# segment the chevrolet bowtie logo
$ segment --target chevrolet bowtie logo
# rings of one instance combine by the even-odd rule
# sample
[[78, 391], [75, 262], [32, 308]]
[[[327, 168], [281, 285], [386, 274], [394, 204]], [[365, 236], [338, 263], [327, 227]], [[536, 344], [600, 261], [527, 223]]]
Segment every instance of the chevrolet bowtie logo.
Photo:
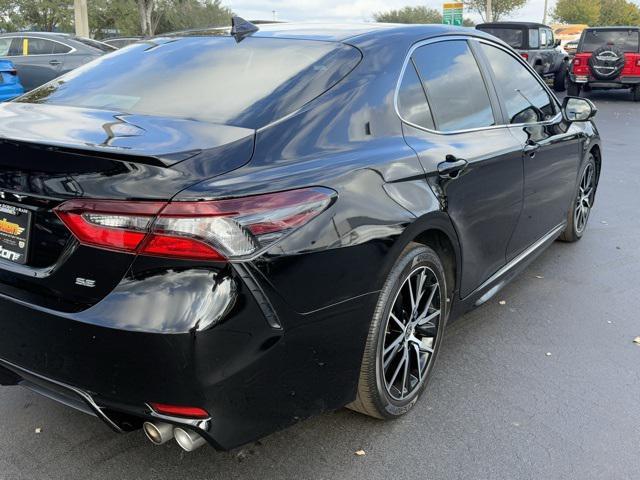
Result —
[[0, 233], [4, 233], [15, 236], [19, 236], [23, 233], [25, 229], [19, 225], [8, 221], [4, 217], [0, 222]]

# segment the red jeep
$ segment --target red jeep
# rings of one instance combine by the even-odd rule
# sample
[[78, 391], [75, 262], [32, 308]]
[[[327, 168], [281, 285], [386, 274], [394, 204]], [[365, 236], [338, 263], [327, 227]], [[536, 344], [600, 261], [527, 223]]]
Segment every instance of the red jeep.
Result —
[[579, 42], [577, 52], [573, 60], [569, 74], [567, 89], [570, 96], [579, 96], [581, 90], [587, 91], [594, 89], [631, 88], [633, 101], [640, 101], [640, 27], [599, 27], [584, 29]]

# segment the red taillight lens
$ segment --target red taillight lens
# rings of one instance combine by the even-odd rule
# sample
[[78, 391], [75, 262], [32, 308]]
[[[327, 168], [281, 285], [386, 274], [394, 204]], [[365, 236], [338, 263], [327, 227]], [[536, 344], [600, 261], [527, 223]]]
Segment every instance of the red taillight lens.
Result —
[[522, 58], [525, 58], [523, 59], [528, 60], [529, 56], [527, 53], [521, 53]]
[[93, 201], [75, 200], [66, 202], [56, 209], [56, 213], [81, 243], [105, 249], [158, 256], [216, 261], [251, 256], [315, 217], [329, 206], [335, 196], [335, 192], [326, 188], [316, 187], [231, 199], [209, 201], [160, 203], [156, 202], [126, 202], [97, 200]]
[[155, 412], [166, 415], [189, 418], [200, 419], [205, 419], [210, 417], [209, 413], [204, 409], [197, 407], [181, 406], [158, 403], [149, 403], [149, 405]]

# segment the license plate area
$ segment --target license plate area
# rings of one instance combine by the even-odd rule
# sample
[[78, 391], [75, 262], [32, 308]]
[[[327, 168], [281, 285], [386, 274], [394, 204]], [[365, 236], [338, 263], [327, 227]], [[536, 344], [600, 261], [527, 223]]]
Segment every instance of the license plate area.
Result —
[[31, 224], [31, 219], [32, 213], [28, 210], [22, 207], [0, 202], [0, 259], [19, 264], [26, 264], [28, 259], [28, 252]]

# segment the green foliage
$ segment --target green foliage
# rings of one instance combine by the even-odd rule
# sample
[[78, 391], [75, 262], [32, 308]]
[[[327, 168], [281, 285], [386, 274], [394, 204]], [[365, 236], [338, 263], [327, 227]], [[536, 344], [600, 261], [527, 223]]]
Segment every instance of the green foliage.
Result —
[[87, 0], [88, 8], [90, 32], [93, 37], [100, 39], [111, 35], [126, 36], [131, 36], [140, 35], [140, 23], [136, 0]]
[[587, 24], [591, 26], [608, 26], [631, 25], [640, 25], [640, 7], [633, 3], [627, 0], [558, 0], [555, 7], [553, 14], [554, 19], [560, 22], [572, 24]]
[[[400, 9], [374, 13], [373, 16], [376, 22], [411, 24], [442, 24], [442, 16], [441, 12], [435, 9], [422, 6], [406, 6]], [[474, 22], [469, 19], [464, 19], [463, 26], [473, 26]]]
[[230, 26], [233, 13], [230, 9], [221, 5], [221, 0], [165, 0], [158, 4], [156, 9], [157, 21], [156, 33], [161, 33], [196, 28], [223, 26]]
[[71, 31], [73, 27], [73, 0], [0, 0], [0, 29], [11, 31], [21, 29], [29, 29], [47, 31]]
[[[504, 19], [508, 15], [524, 6], [527, 2], [527, 0], [492, 0], [491, 4], [492, 6], [492, 21], [499, 21]], [[463, 0], [466, 7], [477, 12], [485, 22], [487, 19], [485, 18], [486, 6], [486, 0]]]
[[421, 6], [411, 7], [413, 6], [406, 6], [398, 10], [391, 10], [384, 12], [378, 12], [373, 15], [375, 20], [378, 22], [412, 24], [417, 24], [442, 23], [442, 15], [438, 10]]

